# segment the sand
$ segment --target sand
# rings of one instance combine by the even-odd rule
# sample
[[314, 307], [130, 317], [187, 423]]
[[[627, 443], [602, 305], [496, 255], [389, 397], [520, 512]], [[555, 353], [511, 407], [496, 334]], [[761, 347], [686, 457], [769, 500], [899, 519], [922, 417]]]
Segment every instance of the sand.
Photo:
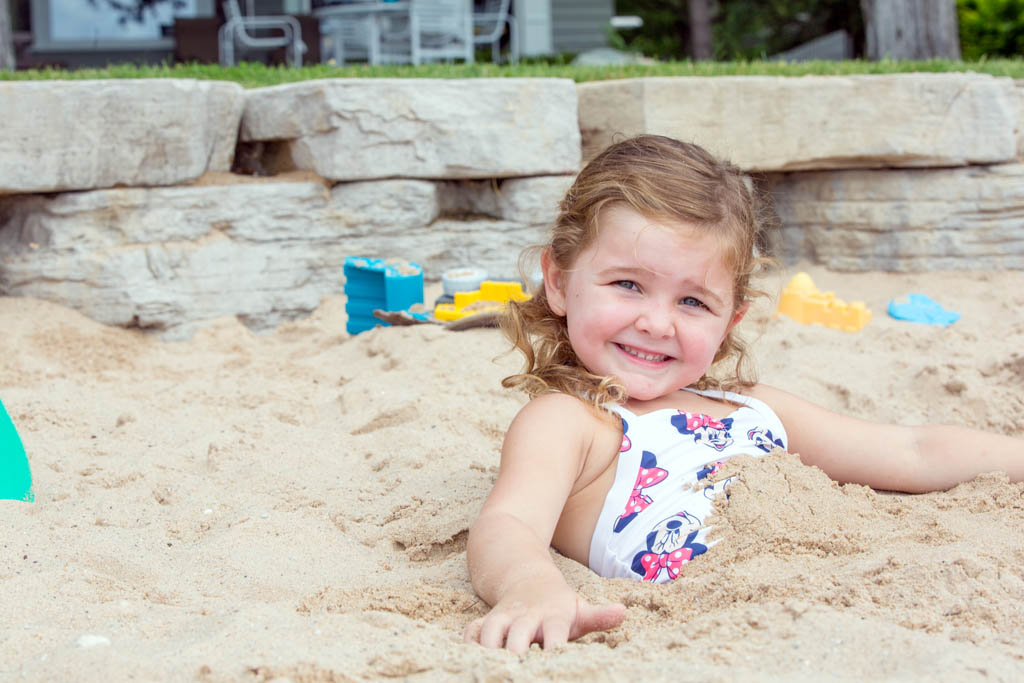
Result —
[[[742, 474], [717, 519], [720, 541], [670, 586], [601, 579], [580, 564], [555, 556], [571, 583], [593, 601], [623, 601], [630, 608], [624, 625], [551, 652], [535, 647], [523, 657], [461, 643], [463, 626], [487, 610], [471, 591], [465, 566], [466, 533], [496, 473], [502, 432], [524, 400], [498, 383], [520, 365], [494, 329], [451, 332], [435, 326], [378, 329], [350, 338], [344, 331], [344, 298], [329, 297], [309, 319], [285, 325], [269, 336], [255, 336], [234, 319], [222, 319], [187, 342], [165, 343], [135, 330], [104, 327], [56, 304], [0, 297], [0, 393], [30, 455], [37, 502], [0, 501], [0, 680], [258, 680], [337, 681], [398, 677], [418, 679], [782, 680], [1022, 680], [1024, 673], [1024, 486], [992, 473], [945, 492], [911, 496], [835, 484], [791, 454], [733, 462]], [[846, 299], [864, 299], [875, 318], [862, 332], [850, 334], [773, 317], [761, 302], [744, 323], [763, 380], [864, 418], [909, 423], [956, 422], [1024, 437], [1024, 273], [841, 274], [810, 268], [816, 283]], [[884, 311], [890, 297], [925, 292], [964, 317], [947, 329], [893, 320]], [[776, 290], [793, 269], [767, 282]]]

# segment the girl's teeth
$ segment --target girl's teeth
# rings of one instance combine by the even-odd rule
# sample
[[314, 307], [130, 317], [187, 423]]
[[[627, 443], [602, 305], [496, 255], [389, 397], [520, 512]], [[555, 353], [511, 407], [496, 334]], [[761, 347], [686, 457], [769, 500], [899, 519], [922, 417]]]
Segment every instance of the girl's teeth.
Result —
[[644, 353], [626, 346], [621, 347], [628, 353], [644, 360], [653, 361], [661, 361], [666, 360], [668, 356]]

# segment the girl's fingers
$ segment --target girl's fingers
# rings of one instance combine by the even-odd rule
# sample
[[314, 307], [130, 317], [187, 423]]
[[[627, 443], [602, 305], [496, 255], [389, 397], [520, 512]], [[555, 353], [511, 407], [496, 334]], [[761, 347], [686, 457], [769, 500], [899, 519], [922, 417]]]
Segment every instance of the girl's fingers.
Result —
[[615, 628], [624, 620], [626, 607], [618, 603], [594, 606], [580, 597], [577, 602], [575, 619], [571, 622], [562, 617], [548, 616], [542, 620], [535, 617], [522, 615], [518, 616], [493, 612], [468, 624], [464, 633], [464, 642], [479, 642], [482, 646], [490, 648], [505, 648], [516, 653], [525, 653], [533, 642], [541, 642], [545, 649], [555, 648], [592, 632]]
[[492, 648], [501, 648], [505, 644], [506, 636], [512, 619], [505, 615], [498, 615], [490, 614], [484, 619], [479, 636], [479, 643], [485, 647]]
[[485, 619], [482, 617], [471, 621], [467, 626], [464, 632], [464, 642], [468, 643], [473, 642], [479, 642], [482, 627]]
[[525, 653], [536, 638], [538, 631], [539, 623], [535, 618], [523, 616], [513, 621], [508, 631], [505, 647], [510, 651], [517, 654]]
[[550, 649], [560, 647], [568, 642], [570, 630], [570, 624], [566, 619], [555, 617], [549, 617], [542, 622], [543, 645], [544, 649]]
[[619, 603], [607, 604], [595, 606], [580, 598], [577, 607], [577, 615], [569, 636], [573, 640], [593, 631], [608, 630], [616, 627], [623, 621], [626, 611], [625, 606]]

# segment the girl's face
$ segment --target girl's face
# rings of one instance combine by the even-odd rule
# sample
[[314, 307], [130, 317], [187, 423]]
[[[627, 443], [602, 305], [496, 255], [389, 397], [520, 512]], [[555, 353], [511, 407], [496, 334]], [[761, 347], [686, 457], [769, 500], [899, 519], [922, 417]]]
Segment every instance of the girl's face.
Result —
[[644, 401], [659, 398], [699, 380], [709, 368], [723, 339], [745, 313], [746, 307], [734, 310], [733, 281], [716, 242], [684, 223], [653, 221], [619, 204], [606, 209], [600, 214], [598, 237], [578, 256], [571, 270], [561, 271], [546, 253], [542, 259], [546, 294], [553, 312], [566, 317], [569, 340], [580, 361], [593, 374], [618, 377], [631, 399]]

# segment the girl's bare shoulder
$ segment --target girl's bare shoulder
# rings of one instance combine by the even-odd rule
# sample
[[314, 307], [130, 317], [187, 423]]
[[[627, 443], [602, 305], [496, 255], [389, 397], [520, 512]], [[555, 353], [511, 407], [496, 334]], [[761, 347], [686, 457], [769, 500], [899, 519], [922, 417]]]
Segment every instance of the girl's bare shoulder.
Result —
[[607, 421], [612, 414], [591, 405], [576, 397], [565, 393], [557, 392], [549, 392], [534, 397], [521, 409], [519, 415], [526, 415], [540, 417], [547, 417], [554, 416], [587, 422], [592, 421]]
[[564, 393], [552, 392], [539, 395], [524, 405], [513, 421], [509, 431], [531, 434], [560, 442], [564, 445], [572, 444], [580, 447], [584, 452], [588, 451], [595, 438], [606, 437], [621, 431], [621, 420], [613, 414], [591, 405], [576, 397]]

